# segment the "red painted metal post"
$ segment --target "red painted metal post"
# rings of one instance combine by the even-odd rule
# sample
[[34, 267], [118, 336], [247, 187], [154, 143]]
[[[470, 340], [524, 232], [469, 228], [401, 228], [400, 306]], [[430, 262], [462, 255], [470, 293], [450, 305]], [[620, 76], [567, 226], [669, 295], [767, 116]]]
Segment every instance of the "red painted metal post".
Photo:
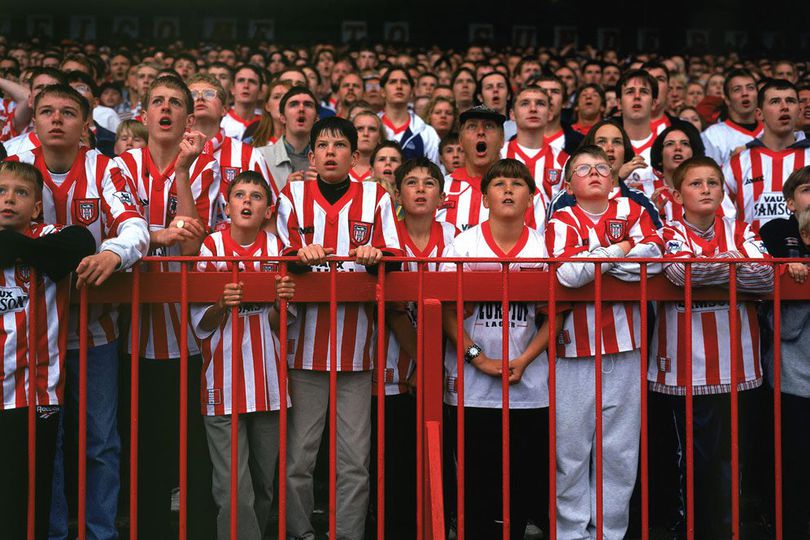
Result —
[[79, 363], [79, 396], [78, 449], [78, 540], [86, 540], [86, 467], [87, 461], [86, 457], [87, 435], [87, 365], [88, 333], [87, 329], [88, 309], [87, 286], [80, 288], [80, 310], [79, 333], [80, 340]]
[[376, 289], [378, 318], [377, 325], [377, 430], [377, 538], [381, 540], [385, 537], [385, 432], [385, 377], [387, 350], [385, 346], [386, 342], [385, 307], [385, 263], [379, 265], [378, 274], [378, 280]]
[[782, 415], [781, 408], [781, 288], [780, 269], [778, 264], [774, 262], [773, 319], [774, 345], [773, 364], [774, 421], [774, 450], [775, 492], [775, 534], [776, 540], [783, 539], [782, 490], [782, 432], [781, 419]]
[[649, 539], [649, 483], [648, 460], [648, 408], [647, 375], [648, 344], [647, 340], [648, 326], [647, 285], [648, 266], [645, 262], [640, 267], [640, 325], [641, 347], [640, 355], [641, 359], [640, 366], [640, 410], [641, 414], [640, 421], [641, 428], [640, 445], [640, 464], [641, 506], [641, 539], [645, 540]]
[[130, 454], [130, 499], [129, 503], [130, 521], [130, 536], [134, 539], [138, 539], [138, 435], [139, 415], [138, 411], [139, 405], [139, 341], [140, 317], [139, 313], [140, 305], [140, 280], [141, 276], [140, 265], [136, 264], [132, 270], [131, 309], [131, 351], [130, 360], [131, 364], [130, 409], [130, 443], [131, 447]]
[[187, 263], [182, 263], [181, 268], [181, 290], [180, 317], [181, 321], [179, 342], [180, 349], [179, 428], [179, 540], [185, 540], [187, 533], [187, 520], [188, 482], [187, 478], [188, 466], [188, 409], [187, 405], [188, 397], [188, 269]]
[[[239, 405], [238, 396], [240, 392], [239, 382], [241, 370], [241, 337], [238, 307], [232, 307], [231, 312], [232, 339], [231, 348], [232, 352], [231, 363], [231, 445], [230, 478], [230, 539], [238, 538], [238, 455]], [[233, 283], [239, 283], [239, 263], [234, 261], [232, 268], [232, 277]]]
[[502, 509], [503, 530], [502, 534], [503, 540], [509, 540], [511, 527], [510, 510], [510, 441], [509, 394], [509, 327], [510, 323], [509, 310], [509, 288], [508, 283], [510, 263], [502, 263], [502, 299], [501, 303], [502, 317], [502, 371], [501, 375], [502, 391]]
[[[425, 370], [424, 366], [425, 358], [424, 353], [425, 349], [424, 344], [425, 334], [424, 330], [425, 318], [423, 314], [425, 309], [423, 288], [424, 284], [424, 264], [419, 261], [417, 268], [417, 355], [416, 363], [417, 379], [416, 414], [416, 447], [417, 463], [416, 492], [416, 510], [417, 540], [421, 540], [424, 536], [423, 526], [424, 520], [423, 504], [426, 499], [424, 492], [424, 460], [426, 453], [423, 434], [425, 429], [424, 406]], [[441, 326], [441, 312], [439, 322]]]
[[329, 412], [329, 534], [330, 540], [336, 539], [336, 437], [337, 413], [337, 306], [336, 295], [337, 291], [336, 282], [337, 267], [335, 263], [330, 263], [330, 325], [329, 329], [330, 343], [329, 349], [330, 361]]
[[422, 495], [423, 537], [428, 540], [444, 540], [444, 511], [442, 491], [442, 467], [441, 430], [443, 414], [443, 356], [442, 305], [437, 299], [427, 299], [422, 301], [422, 305], [418, 312], [418, 329], [421, 328], [422, 362], [424, 384], [420, 388], [424, 403], [425, 436], [426, 444], [420, 448], [418, 459], [426, 466], [426, 480], [423, 484], [425, 491]]
[[603, 320], [602, 313], [602, 280], [601, 263], [596, 262], [595, 267], [595, 285], [594, 289], [595, 299], [595, 327], [594, 331], [595, 345], [595, 427], [596, 477], [595, 481], [596, 491], [596, 532], [597, 540], [602, 540], [603, 536], [603, 470], [602, 411], [602, 324]]
[[739, 509], [739, 428], [738, 390], [737, 388], [739, 367], [737, 362], [741, 362], [741, 352], [738, 347], [739, 343], [740, 329], [738, 313], [737, 292], [737, 285], [736, 281], [737, 269], [735, 263], [729, 263], [730, 332], [731, 336], [731, 366], [730, 370], [731, 378], [731, 464], [732, 538], [738, 539], [740, 522]]
[[[277, 298], [279, 305], [279, 359], [278, 363], [279, 375], [280, 408], [279, 415], [279, 471], [278, 484], [279, 488], [278, 501], [279, 522], [278, 527], [278, 537], [282, 539], [286, 538], [286, 515], [287, 493], [286, 471], [287, 461], [287, 428], [288, 424], [287, 397], [287, 383], [288, 379], [287, 364], [287, 343], [288, 335], [287, 330], [288, 316], [287, 312], [288, 306], [287, 300]], [[280, 266], [280, 275], [283, 277], [287, 275], [287, 265], [283, 261]]]
[[27, 511], [27, 534], [28, 540], [35, 540], [36, 503], [36, 421], [38, 370], [37, 321], [37, 305], [39, 301], [38, 280], [38, 274], [35, 269], [31, 267], [29, 276], [28, 305], [28, 393], [27, 397], [28, 407], [27, 413], [28, 427], [28, 488]]
[[[687, 375], [687, 386], [685, 400], [686, 462], [686, 498], [687, 540], [693, 540], [695, 532], [694, 491], [694, 438], [693, 403], [692, 351], [691, 347], [684, 347], [684, 364]], [[691, 263], [685, 261], [684, 314], [684, 343], [692, 343], [692, 328], [691, 324], [692, 314], [692, 268]]]
[[555, 331], [557, 323], [557, 306], [556, 293], [557, 289], [556, 264], [552, 262], [549, 266], [549, 285], [548, 300], [549, 334], [547, 351], [549, 366], [548, 384], [549, 398], [549, 461], [548, 465], [549, 473], [549, 530], [546, 534], [550, 540], [556, 540], [556, 368], [557, 346], [557, 335]]
[[457, 472], [457, 540], [465, 540], [465, 515], [464, 511], [465, 487], [464, 477], [465, 473], [464, 417], [464, 365], [463, 336], [464, 332], [463, 325], [464, 318], [463, 287], [462, 277], [463, 263], [457, 263], [456, 269], [457, 291], [456, 305], [457, 327], [457, 378], [456, 382], [457, 398], [457, 454], [456, 458]]

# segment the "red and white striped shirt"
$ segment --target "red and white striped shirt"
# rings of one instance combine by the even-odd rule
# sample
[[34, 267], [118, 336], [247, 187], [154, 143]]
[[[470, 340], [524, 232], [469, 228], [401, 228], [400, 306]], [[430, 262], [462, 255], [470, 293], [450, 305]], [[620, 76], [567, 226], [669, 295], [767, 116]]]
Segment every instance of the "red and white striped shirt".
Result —
[[726, 120], [709, 126], [701, 135], [705, 150], [705, 155], [712, 158], [721, 166], [729, 160], [733, 151], [737, 148], [744, 146], [753, 140], [761, 136], [764, 130], [761, 122], [758, 122], [756, 127], [752, 132], [730, 120]]
[[[148, 246], [148, 234], [138, 201], [133, 194], [132, 182], [113, 160], [94, 150], [84, 147], [80, 148], [72, 166], [65, 177], [54, 176], [48, 169], [41, 147], [7, 159], [32, 164], [40, 171], [44, 180], [42, 199], [43, 221], [49, 224], [78, 225], [85, 226], [92, 234], [100, 251], [111, 250], [121, 258], [121, 268], [128, 268], [147, 252]], [[109, 343], [118, 337], [118, 320], [117, 306], [110, 304], [89, 304], [88, 309], [88, 346], [93, 347]], [[75, 351], [79, 348], [79, 320], [78, 305], [71, 308], [71, 321], [68, 348]]]
[[248, 127], [260, 121], [261, 117], [261, 111], [259, 110], [254, 111], [255, 115], [252, 120], [247, 121], [238, 116], [232, 107], [223, 118], [220, 125], [226, 136], [234, 138], [240, 141], [244, 138], [244, 134]]
[[37, 135], [33, 131], [25, 134], [15, 137], [3, 143], [7, 154], [9, 156], [23, 153], [32, 150], [41, 146], [41, 143]]
[[[29, 370], [33, 354], [36, 367], [36, 404], [41, 405], [57, 405], [62, 402], [64, 385], [63, 368], [67, 351], [67, 343], [70, 279], [62, 279], [58, 283], [41, 274], [37, 275], [36, 320], [36, 345], [32, 350], [29, 343], [30, 309], [30, 267], [21, 263], [0, 269], [0, 350], [3, 354], [0, 375], [0, 410], [8, 410], [28, 406]], [[53, 225], [32, 224], [26, 235], [35, 238], [58, 231], [61, 227]]]
[[[134, 181], [137, 198], [144, 204], [144, 214], [151, 232], [167, 228], [177, 214], [177, 191], [175, 183], [175, 166], [174, 162], [164, 171], [159, 171], [152, 158], [147, 147], [128, 150], [115, 159]], [[141, 357], [153, 359], [171, 359], [180, 357], [180, 305], [172, 303], [162, 304], [147, 304], [142, 307], [139, 332], [140, 340], [139, 352]], [[206, 227], [215, 227], [215, 214], [221, 183], [219, 167], [213, 156], [202, 154], [191, 164], [189, 181], [199, 218]], [[179, 256], [181, 252], [179, 244], [166, 248], [150, 249], [149, 256]], [[146, 271], [180, 271], [180, 263], [147, 264]], [[188, 331], [188, 352], [195, 355], [198, 351], [192, 332]]]
[[[383, 187], [375, 182], [349, 182], [348, 191], [334, 204], [330, 204], [322, 195], [317, 181], [288, 182], [280, 194], [277, 228], [286, 253], [296, 254], [301, 247], [313, 244], [335, 249], [335, 256], [349, 256], [349, 250], [365, 245], [371, 245], [391, 255], [401, 255], [402, 251], [390, 197]], [[288, 362], [291, 368], [321, 371], [330, 370], [330, 320], [328, 303], [311, 303], [299, 307], [297, 316], [291, 322], [289, 332]], [[337, 308], [337, 371], [364, 371], [372, 369], [372, 348], [375, 332], [372, 304], [338, 303]], [[349, 261], [338, 263], [337, 272], [366, 272], [366, 267]], [[329, 272], [329, 265], [312, 267], [313, 271]]]
[[363, 181], [370, 180], [372, 171], [371, 166], [363, 173], [358, 173], [355, 168], [351, 168], [349, 172], [349, 176], [352, 181], [362, 182]]
[[563, 129], [561, 128], [558, 132], [544, 137], [544, 146], [547, 145], [551, 146], [556, 152], [563, 152], [565, 145], [565, 134]]
[[[691, 327], [691, 343], [684, 342], [685, 311], [683, 302], [659, 302], [656, 307], [655, 328], [651, 345], [648, 378], [654, 391], [683, 395], [690, 380], [685, 364], [685, 347], [690, 347], [692, 356], [691, 384], [697, 387], [695, 394], [730, 393], [731, 375], [731, 348], [730, 305], [727, 301], [692, 302]], [[666, 274], [676, 285], [685, 286], [685, 264], [676, 261], [687, 259], [698, 262], [702, 257], [734, 258], [740, 256], [759, 259], [770, 259], [763, 244], [750, 225], [731, 218], [717, 217], [711, 229], [703, 234], [682, 221], [670, 221], [663, 229]], [[738, 333], [734, 340], [739, 352], [737, 385], [740, 390], [759, 386], [762, 381], [759, 350], [759, 330], [754, 302], [738, 302]], [[751, 263], [737, 265], [737, 284], [742, 292], [765, 293], [773, 288], [773, 267]], [[692, 286], [728, 285], [729, 265], [722, 263], [699, 263], [692, 265]]]
[[[385, 395], [391, 395], [401, 394], [409, 391], [407, 382], [415, 368], [415, 361], [402, 349], [393, 332], [389, 329], [386, 333], [385, 343], [386, 357], [386, 365], [384, 374], [385, 382]], [[409, 235], [404, 221], [398, 221], [397, 226], [405, 253], [407, 257], [430, 258], [441, 257], [445, 249], [453, 240], [458, 232], [451, 224], [444, 222], [433, 222], [429, 240], [424, 250], [420, 250], [413, 242]], [[412, 324], [416, 326], [417, 314], [415, 302], [408, 302], [406, 306], [407, 314]], [[403, 267], [403, 271], [418, 271], [418, 264], [408, 262]], [[437, 263], [429, 263], [424, 266], [425, 271], [437, 271]], [[376, 369], [373, 373], [374, 381], [373, 391], [376, 396], [376, 381], [378, 373]]]
[[[280, 393], [278, 373], [279, 338], [271, 328], [269, 320], [273, 303], [242, 303], [239, 307], [238, 333], [241, 338], [241, 377], [237, 384], [237, 408], [239, 413], [278, 410], [280, 406]], [[210, 331], [203, 329], [200, 324], [211, 304], [192, 304], [190, 310], [191, 321], [198, 340], [203, 360], [201, 379], [201, 411], [203, 415], [230, 415], [232, 411], [233, 386], [232, 371], [232, 337], [233, 325], [230, 309], [218, 328]], [[200, 251], [200, 257], [224, 256], [243, 257], [279, 257], [283, 246], [276, 236], [269, 232], [261, 231], [250, 246], [244, 247], [235, 242], [230, 234], [230, 228], [212, 234], [206, 238]], [[263, 261], [259, 262], [238, 262], [240, 271], [249, 272], [276, 272], [277, 262]], [[218, 272], [232, 272], [233, 263], [222, 261], [202, 261], [197, 264], [197, 271]]]
[[[501, 302], [481, 302], [474, 304], [472, 315], [463, 321], [464, 330], [488, 358], [500, 360], [503, 356], [502, 339], [504, 322], [509, 325], [509, 360], [513, 359], [522, 354], [538, 331], [537, 304], [524, 302], [510, 302], [507, 317], [503, 316]], [[528, 227], [524, 227], [516, 244], [508, 253], [504, 252], [492, 237], [489, 220], [458, 235], [444, 251], [443, 257], [462, 258], [546, 258], [548, 255], [543, 235]], [[529, 364], [519, 382], [509, 387], [509, 407], [521, 409], [545, 407], [549, 406], [548, 387], [548, 358], [545, 350]], [[464, 363], [464, 407], [502, 408], [502, 378], [485, 374], [469, 363]], [[458, 405], [457, 383], [458, 371], [457, 351], [452, 342], [447, 342], [444, 356], [445, 378], [444, 402], [453, 405]], [[470, 261], [463, 264], [464, 271], [502, 271], [500, 263]], [[545, 263], [531, 262], [511, 262], [509, 272], [543, 271], [546, 267]], [[456, 263], [443, 263], [440, 270], [456, 272]]]
[[4, 143], [18, 136], [31, 132], [33, 129], [33, 124], [31, 121], [20, 133], [15, 129], [13, 123], [14, 117], [17, 110], [15, 108], [2, 124], [2, 128], [0, 128], [0, 142]]
[[10, 98], [4, 98], [0, 100], [0, 123], [5, 122], [8, 117], [10, 117], [17, 104], [16, 102]]
[[646, 168], [636, 169], [623, 181], [630, 187], [641, 190], [649, 199], [654, 191], [654, 183], [656, 179], [656, 175], [654, 170], [651, 165], [651, 148], [655, 139], [654, 131], [647, 139], [636, 141], [631, 141], [635, 156], [641, 156], [647, 164]]
[[[626, 240], [633, 246], [625, 257], [660, 257], [662, 242], [647, 211], [630, 199], [621, 196], [608, 200], [607, 209], [595, 223], [577, 204], [557, 210], [549, 221], [546, 236], [552, 257], [616, 257], [621, 255], [612, 246]], [[602, 302], [602, 354], [613, 354], [637, 349], [640, 345], [640, 317], [638, 304], [634, 302]], [[590, 357], [595, 355], [595, 304], [576, 302], [571, 312], [566, 316], [563, 329], [558, 339], [559, 354], [564, 357]], [[562, 263], [557, 272], [559, 281], [566, 287], [580, 287], [594, 280], [595, 265], [586, 263]], [[602, 271], [628, 281], [638, 280], [640, 271], [638, 263], [602, 263]], [[649, 276], [658, 271], [652, 266], [648, 266]]]
[[773, 151], [760, 144], [752, 146], [733, 156], [723, 167], [726, 191], [737, 207], [737, 217], [752, 225], [757, 232], [764, 223], [776, 218], [789, 218], [791, 213], [788, 209], [782, 193], [783, 184], [792, 172], [810, 164], [810, 141], [801, 141], [792, 147], [779, 151]]
[[569, 156], [562, 150], [556, 150], [550, 145], [545, 145], [539, 149], [531, 156], [513, 139], [505, 144], [501, 151], [501, 157], [515, 159], [525, 164], [535, 180], [539, 193], [544, 199], [545, 208], [564, 185], [563, 174], [564, 167]]
[[661, 117], [656, 120], [651, 120], [650, 124], [650, 128], [654, 138], [658, 136], [662, 132], [666, 129], [671, 126], [671, 122], [665, 113]]

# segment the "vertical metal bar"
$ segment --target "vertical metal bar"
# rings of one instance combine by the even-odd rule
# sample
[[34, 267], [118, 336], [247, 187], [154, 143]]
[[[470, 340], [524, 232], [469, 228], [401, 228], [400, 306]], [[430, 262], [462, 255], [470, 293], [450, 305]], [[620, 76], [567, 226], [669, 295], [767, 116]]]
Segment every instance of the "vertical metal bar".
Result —
[[28, 487], [27, 510], [27, 540], [34, 540], [35, 536], [36, 508], [36, 422], [38, 369], [37, 318], [37, 303], [39, 299], [39, 293], [37, 284], [38, 274], [34, 268], [30, 268], [29, 282], [28, 321], [28, 393], [27, 397], [28, 407], [27, 413], [28, 427]]
[[88, 309], [87, 286], [80, 288], [80, 310], [79, 333], [80, 342], [79, 359], [79, 429], [78, 452], [78, 536], [79, 540], [86, 540], [86, 467], [87, 461], [86, 457], [87, 435], [87, 380], [88, 318]]
[[188, 486], [187, 476], [188, 454], [188, 349], [188, 268], [187, 263], [181, 263], [181, 273], [180, 334], [179, 338], [180, 352], [179, 425], [179, 540], [185, 540], [187, 533], [187, 514]]
[[464, 479], [465, 468], [464, 433], [464, 350], [463, 340], [464, 330], [463, 326], [464, 316], [462, 273], [463, 271], [463, 263], [456, 263], [457, 296], [456, 301], [457, 331], [457, 374], [456, 387], [458, 400], [457, 405], [457, 540], [465, 540], [465, 529], [464, 524], [465, 520], [464, 509], [465, 484]]
[[[693, 392], [692, 347], [687, 345], [684, 349], [684, 365], [687, 378], [686, 384], [685, 409], [685, 420], [686, 442], [685, 456], [686, 462], [686, 500], [687, 540], [693, 540], [695, 532], [694, 489], [694, 434], [693, 411]], [[692, 265], [688, 260], [685, 264], [684, 311], [684, 343], [692, 344]]]
[[782, 491], [782, 432], [781, 419], [782, 415], [781, 408], [781, 288], [780, 269], [778, 264], [774, 262], [773, 319], [773, 327], [774, 335], [773, 344], [774, 348], [773, 365], [774, 420], [774, 434], [775, 502], [775, 534], [776, 540], [781, 540], [783, 536]]
[[509, 387], [509, 326], [510, 322], [509, 311], [509, 289], [508, 285], [509, 269], [509, 263], [502, 263], [502, 299], [501, 303], [502, 317], [502, 354], [501, 365], [502, 371], [501, 375], [502, 393], [502, 514], [503, 525], [502, 536], [504, 540], [509, 540], [511, 527], [510, 510], [510, 448]]
[[416, 407], [416, 445], [417, 463], [416, 480], [416, 508], [417, 540], [421, 540], [424, 536], [424, 517], [423, 506], [425, 498], [424, 487], [424, 460], [427, 450], [424, 444], [424, 426], [425, 420], [424, 411], [425, 387], [424, 374], [424, 341], [425, 337], [424, 324], [424, 300], [423, 296], [424, 264], [420, 261], [417, 265], [417, 278], [418, 283], [417, 290], [417, 355], [416, 364], [417, 384]]
[[130, 360], [131, 364], [130, 409], [130, 479], [130, 499], [129, 503], [130, 521], [130, 536], [134, 539], [138, 539], [138, 434], [139, 416], [138, 412], [139, 404], [139, 344], [140, 316], [139, 312], [140, 286], [140, 264], [135, 264], [132, 269], [131, 316], [131, 351]]
[[556, 540], [556, 373], [557, 339], [556, 329], [557, 323], [557, 302], [556, 297], [557, 265], [551, 261], [549, 265], [549, 288], [548, 305], [549, 333], [547, 353], [549, 366], [548, 379], [549, 405], [549, 430], [548, 434], [549, 456], [548, 470], [549, 478], [549, 529], [546, 534], [550, 540]]
[[376, 289], [378, 318], [377, 325], [377, 448], [377, 538], [381, 540], [385, 537], [385, 432], [385, 380], [387, 352], [385, 347], [387, 330], [385, 324], [385, 263], [378, 265], [378, 281]]
[[[231, 348], [232, 352], [231, 363], [231, 436], [230, 477], [230, 539], [238, 538], [238, 445], [239, 404], [238, 395], [240, 391], [240, 369], [242, 360], [240, 326], [238, 307], [231, 307], [231, 327], [232, 339]], [[233, 261], [232, 274], [233, 283], [239, 283], [239, 262]]]
[[596, 491], [596, 532], [597, 540], [603, 540], [603, 457], [602, 448], [603, 444], [602, 437], [602, 332], [602, 282], [601, 263], [596, 262], [595, 267], [595, 326], [594, 333], [595, 355], [595, 427], [596, 477], [595, 481]]
[[426, 345], [423, 349], [424, 386], [419, 389], [424, 399], [425, 443], [422, 449], [422, 461], [426, 470], [423, 499], [423, 535], [428, 540], [445, 540], [443, 492], [441, 429], [443, 414], [443, 396], [444, 392], [443, 379], [443, 348], [444, 338], [442, 325], [443, 315], [441, 302], [435, 299], [429, 299], [422, 302], [422, 309], [417, 314], [421, 318], [422, 334]]
[[731, 366], [730, 370], [731, 378], [731, 452], [732, 526], [732, 538], [739, 538], [739, 435], [738, 431], [739, 427], [738, 392], [737, 386], [738, 364], [740, 360], [739, 340], [740, 332], [737, 299], [737, 285], [736, 280], [737, 268], [734, 263], [729, 263], [730, 330], [731, 338]]
[[336, 536], [336, 452], [337, 398], [337, 315], [336, 286], [336, 278], [337, 268], [335, 263], [330, 263], [330, 324], [329, 337], [330, 341], [329, 348], [330, 362], [329, 411], [329, 534], [330, 540], [334, 540]]
[[641, 359], [640, 366], [640, 423], [641, 427], [640, 448], [640, 459], [641, 511], [641, 539], [645, 540], [649, 539], [649, 500], [648, 455], [648, 424], [647, 364], [648, 352], [648, 343], [647, 339], [648, 327], [647, 290], [648, 268], [647, 263], [641, 263], [640, 268], [640, 324], [641, 350], [640, 355]]
[[[279, 303], [279, 362], [278, 360], [280, 405], [279, 416], [279, 447], [278, 510], [279, 514], [278, 537], [282, 539], [286, 538], [286, 515], [287, 493], [286, 471], [287, 463], [287, 431], [288, 421], [287, 400], [287, 382], [288, 378], [287, 367], [287, 345], [288, 333], [287, 324], [288, 320], [287, 305], [287, 299], [278, 299]], [[283, 277], [287, 275], [287, 266], [286, 262], [280, 262], [280, 275]]]

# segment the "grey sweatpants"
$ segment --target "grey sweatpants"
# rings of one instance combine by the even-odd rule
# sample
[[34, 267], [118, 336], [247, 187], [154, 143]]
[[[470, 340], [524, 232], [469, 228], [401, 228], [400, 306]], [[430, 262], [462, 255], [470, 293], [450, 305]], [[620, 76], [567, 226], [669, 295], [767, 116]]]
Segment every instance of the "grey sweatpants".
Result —
[[[269, 521], [273, 497], [273, 487], [279, 448], [279, 412], [256, 412], [239, 415], [237, 448], [238, 452], [238, 476], [237, 523], [239, 540], [262, 540]], [[204, 416], [204, 421], [213, 468], [212, 492], [217, 509], [217, 540], [227, 540], [230, 536], [231, 503], [230, 494], [231, 434], [231, 415], [223, 416]]]
[[[557, 537], [566, 540], [596, 539], [595, 357], [584, 358], [559, 358], [556, 363], [556, 437]], [[636, 350], [602, 357], [602, 383], [603, 531], [605, 540], [623, 540], [628, 524], [629, 504], [636, 479], [640, 436], [640, 353]]]
[[[336, 526], [335, 537], [339, 540], [359, 540], [363, 538], [367, 508], [369, 503], [369, 461], [371, 424], [370, 415], [372, 384], [371, 371], [358, 372], [341, 372], [337, 374], [336, 479]], [[329, 373], [290, 368], [288, 380], [292, 405], [289, 415], [287, 446], [287, 534], [288, 538], [314, 539], [314, 530], [310, 518], [314, 508], [313, 473], [320, 443], [329, 410]]]

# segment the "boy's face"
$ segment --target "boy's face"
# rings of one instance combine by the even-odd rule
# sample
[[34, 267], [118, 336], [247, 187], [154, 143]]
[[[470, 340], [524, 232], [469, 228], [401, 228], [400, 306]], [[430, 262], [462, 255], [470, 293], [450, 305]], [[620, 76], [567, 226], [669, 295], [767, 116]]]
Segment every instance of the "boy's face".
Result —
[[373, 176], [384, 180], [392, 186], [395, 181], [394, 177], [396, 169], [402, 164], [402, 155], [394, 148], [387, 147], [378, 151], [372, 164], [372, 170]]
[[652, 90], [645, 79], [639, 78], [635, 78], [630, 80], [622, 87], [620, 99], [622, 116], [625, 119], [640, 121], [649, 121], [653, 103]]
[[258, 75], [251, 69], [243, 68], [236, 73], [231, 91], [235, 102], [247, 105], [254, 104], [258, 101], [258, 97], [261, 86]]
[[184, 93], [177, 89], [164, 86], [158, 86], [152, 90], [146, 110], [145, 121], [148, 131], [150, 140], [171, 142], [180, 140], [185, 132], [193, 123], [193, 116], [187, 113]]
[[784, 90], [772, 88], [766, 91], [762, 107], [756, 109], [756, 117], [765, 124], [766, 129], [778, 135], [783, 135], [793, 131], [798, 122], [799, 114], [799, 105], [798, 96], [795, 90], [791, 89], [784, 89]]
[[542, 92], [526, 90], [520, 93], [513, 107], [512, 115], [518, 128], [522, 130], [544, 130], [551, 116], [549, 105], [549, 100]]
[[683, 205], [685, 211], [698, 216], [707, 216], [714, 215], [721, 204], [724, 196], [723, 179], [714, 167], [695, 167], [687, 171], [679, 190], [674, 192], [675, 201]]
[[668, 133], [663, 142], [662, 151], [662, 160], [664, 171], [674, 171], [683, 161], [692, 157], [693, 153], [689, 139], [685, 133], [679, 130], [675, 130]]
[[489, 209], [491, 217], [500, 218], [523, 218], [532, 201], [532, 194], [526, 181], [520, 178], [495, 177], [488, 185], [483, 197], [484, 206]]
[[546, 90], [550, 100], [549, 106], [551, 115], [551, 120], [557, 119], [561, 113], [563, 101], [563, 87], [556, 81], [541, 81], [538, 86]]
[[193, 101], [193, 107], [195, 120], [201, 118], [214, 120], [220, 122], [225, 113], [225, 106], [220, 100], [214, 87], [204, 82], [196, 82], [189, 86]]
[[415, 168], [404, 177], [400, 187], [396, 194], [397, 201], [403, 208], [406, 215], [433, 215], [444, 198], [440, 179], [432, 177], [426, 168]]
[[786, 204], [789, 210], [794, 213], [798, 213], [801, 212], [810, 206], [810, 184], [801, 184], [794, 189], [793, 197], [786, 200]]
[[383, 95], [387, 104], [402, 104], [410, 101], [412, 88], [406, 74], [400, 70], [395, 70], [390, 75], [383, 88]]
[[600, 157], [583, 154], [576, 158], [572, 166], [572, 175], [566, 186], [567, 192], [580, 200], [597, 201], [602, 200], [607, 201], [612, 188], [612, 178], [610, 164]]
[[440, 157], [441, 161], [448, 173], [452, 173], [456, 169], [462, 166], [464, 159], [464, 152], [460, 144], [447, 144], [443, 149]]
[[341, 134], [324, 131], [319, 134], [309, 155], [311, 164], [316, 170], [321, 179], [328, 183], [338, 183], [346, 178], [351, 168], [356, 165], [359, 155], [358, 151], [352, 152], [348, 138]]
[[500, 151], [503, 145], [504, 136], [502, 126], [493, 120], [476, 118], [466, 120], [461, 129], [461, 142], [464, 152], [466, 161], [474, 165], [480, 170], [484, 170], [499, 159]]
[[0, 229], [8, 229], [20, 232], [24, 231], [29, 225], [34, 220], [40, 215], [42, 203], [38, 198], [35, 187], [32, 183], [22, 180], [9, 173], [0, 173]]
[[135, 148], [141, 148], [146, 146], [146, 140], [139, 136], [134, 135], [129, 129], [122, 129], [120, 136], [117, 137], [114, 148], [114, 152], [117, 156], [128, 150]]
[[280, 118], [285, 128], [287, 134], [294, 135], [308, 135], [317, 119], [317, 105], [310, 95], [304, 94], [297, 94], [289, 99], [286, 103], [284, 111]]
[[756, 83], [753, 78], [745, 76], [738, 76], [732, 78], [728, 84], [729, 94], [725, 99], [727, 106], [740, 115], [746, 115], [751, 113], [755, 110], [757, 101], [757, 90]]
[[71, 99], [53, 95], [46, 95], [39, 102], [34, 115], [34, 124], [35, 130], [44, 147], [68, 149], [78, 147], [83, 133], [89, 127], [88, 120], [82, 118], [82, 111], [78, 103]]
[[260, 228], [265, 221], [271, 219], [272, 209], [268, 203], [266, 190], [260, 186], [252, 183], [240, 182], [232, 187], [226, 206], [226, 214], [231, 220], [232, 226], [244, 228]]

